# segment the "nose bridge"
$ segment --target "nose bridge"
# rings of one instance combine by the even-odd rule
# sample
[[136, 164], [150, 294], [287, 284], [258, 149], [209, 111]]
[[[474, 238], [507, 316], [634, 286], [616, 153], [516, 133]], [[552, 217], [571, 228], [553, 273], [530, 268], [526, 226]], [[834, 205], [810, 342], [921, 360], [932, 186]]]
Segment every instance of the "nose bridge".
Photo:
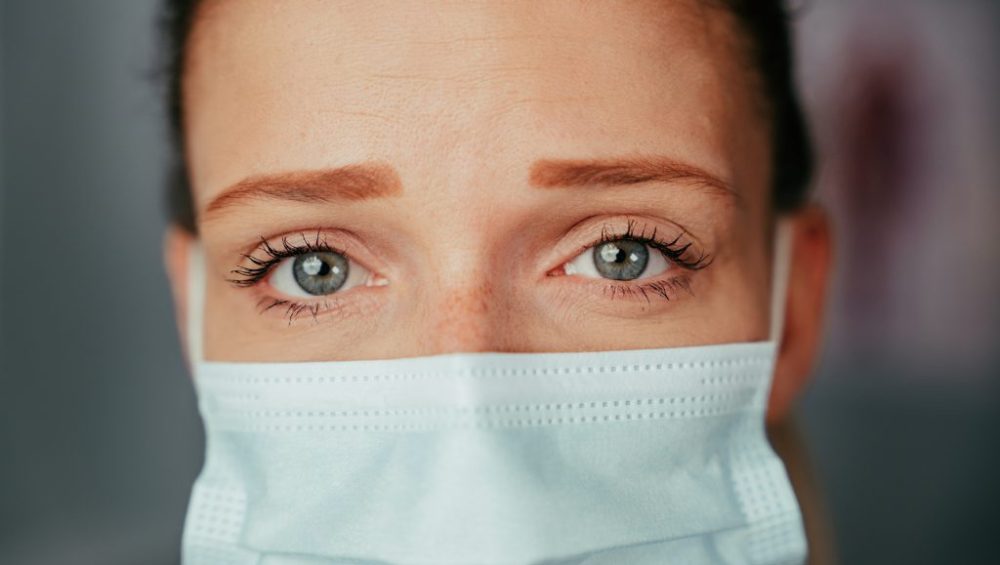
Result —
[[[491, 184], [505, 182], [484, 155], [490, 155], [495, 160], [503, 160], [504, 149], [493, 139], [460, 138], [460, 143], [452, 141], [449, 157], [424, 171], [421, 181], [433, 184], [437, 197], [422, 204], [422, 266], [418, 324], [423, 331], [422, 347], [429, 354], [468, 351], [504, 350], [510, 339], [507, 291], [511, 288], [507, 281], [495, 279], [505, 271], [496, 264], [503, 252], [503, 216], [504, 200], [497, 191], [489, 189]], [[473, 122], [481, 117], [472, 111], [463, 121]]]
[[436, 230], [426, 250], [427, 256], [423, 262], [424, 270], [416, 322], [423, 334], [422, 347], [430, 354], [466, 351], [480, 351], [501, 350], [508, 338], [506, 300], [502, 294], [507, 285], [495, 280], [497, 270], [485, 229], [472, 227], [460, 230], [461, 236], [456, 235], [456, 225]]

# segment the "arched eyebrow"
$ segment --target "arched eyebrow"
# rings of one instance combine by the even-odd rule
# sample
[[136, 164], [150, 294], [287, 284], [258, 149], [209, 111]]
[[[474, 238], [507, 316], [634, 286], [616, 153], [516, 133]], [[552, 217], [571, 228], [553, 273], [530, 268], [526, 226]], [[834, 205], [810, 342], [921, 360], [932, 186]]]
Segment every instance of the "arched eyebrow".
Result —
[[[204, 215], [209, 216], [248, 201], [270, 199], [309, 203], [326, 203], [336, 201], [357, 201], [400, 196], [403, 190], [399, 175], [392, 166], [379, 162], [367, 162], [330, 169], [298, 171], [248, 177], [225, 189], [206, 206]], [[653, 181], [692, 183], [716, 193], [739, 199], [728, 183], [698, 167], [665, 157], [655, 156], [597, 159], [541, 159], [532, 164], [529, 171], [529, 181], [532, 186], [542, 189], [624, 185]]]
[[308, 203], [323, 203], [340, 200], [356, 201], [390, 197], [402, 195], [402, 185], [398, 174], [391, 166], [376, 162], [368, 162], [329, 169], [288, 172], [248, 177], [225, 189], [206, 206], [205, 215], [211, 215], [244, 202], [263, 199], [285, 200]]
[[690, 183], [721, 195], [738, 199], [738, 196], [729, 183], [699, 167], [662, 156], [640, 156], [635, 157], [608, 159], [547, 159], [536, 161], [530, 169], [529, 180], [531, 185], [540, 188], [567, 188], [578, 187], [627, 185], [653, 181]]

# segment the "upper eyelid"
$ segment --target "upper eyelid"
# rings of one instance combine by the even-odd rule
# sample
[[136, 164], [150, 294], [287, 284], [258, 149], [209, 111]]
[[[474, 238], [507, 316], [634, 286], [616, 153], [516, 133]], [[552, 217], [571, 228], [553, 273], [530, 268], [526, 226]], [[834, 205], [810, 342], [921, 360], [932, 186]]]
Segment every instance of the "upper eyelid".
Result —
[[[656, 227], [657, 235], [664, 232], [659, 227], [673, 226], [682, 237], [678, 241], [690, 242], [695, 251], [711, 262], [713, 256], [696, 236], [679, 223], [663, 219], [654, 219], [643, 216], [630, 214], [622, 214], [614, 216], [605, 216], [591, 222], [595, 217], [586, 218], [574, 226], [552, 252], [546, 254], [546, 273], [550, 272], [604, 241], [627, 237], [639, 239], [650, 236]], [[674, 236], [656, 237], [659, 242], [673, 240]], [[626, 233], [630, 231], [628, 224], [641, 226], [637, 229], [631, 230], [631, 236]], [[600, 230], [595, 235], [594, 230]], [[585, 243], [578, 243], [582, 239]]]
[[365, 241], [350, 229], [338, 227], [324, 227], [306, 226], [306, 227], [287, 229], [273, 235], [266, 236], [259, 234], [254, 242], [234, 250], [239, 258], [255, 254], [260, 255], [265, 243], [269, 243], [273, 247], [280, 247], [286, 241], [295, 246], [302, 246], [304, 242], [315, 244], [318, 236], [321, 244], [324, 243], [333, 250], [349, 256], [368, 266], [381, 267], [377, 258]]
[[[230, 278], [226, 280], [237, 286], [254, 286], [270, 275], [280, 262], [295, 256], [314, 251], [328, 251], [344, 255], [348, 260], [359, 264], [367, 270], [374, 272], [366, 261], [357, 259], [357, 254], [351, 250], [352, 245], [337, 245], [329, 242], [326, 234], [320, 237], [322, 230], [317, 230], [317, 235], [310, 240], [303, 231], [278, 236], [277, 245], [261, 235], [259, 243], [251, 250], [240, 254], [241, 259], [236, 268], [230, 270], [228, 273], [242, 277], [237, 279]], [[264, 253], [267, 257], [261, 258], [254, 253]]]
[[262, 250], [273, 258], [285, 258], [294, 255], [301, 254], [298, 252], [331, 251], [347, 255], [347, 251], [329, 243], [325, 238], [320, 240], [320, 232], [318, 229], [315, 238], [311, 240], [306, 237], [304, 232], [300, 232], [299, 236], [302, 240], [302, 244], [292, 242], [289, 235], [285, 235], [281, 236], [281, 249], [277, 249], [265, 238], [261, 236], [261, 242], [253, 251]]
[[[652, 235], [668, 234], [656, 240], [670, 242], [676, 238], [669, 230], [676, 230], [677, 242], [692, 243], [693, 251], [707, 259], [710, 264], [713, 256], [699, 239], [680, 223], [664, 218], [653, 218], [638, 214], [603, 214], [586, 217], [575, 223], [549, 251], [541, 256], [545, 266], [543, 275], [575, 258], [578, 254], [600, 243], [606, 237], [612, 239], [627, 236], [642, 240]], [[336, 228], [308, 228], [310, 229], [288, 231], [284, 234], [267, 238], [260, 236], [261, 241], [241, 255], [240, 263], [230, 273], [242, 269], [251, 256], [264, 263], [269, 263], [268, 272], [281, 260], [259, 257], [268, 244], [273, 248], [280, 247], [286, 242], [301, 248], [305, 242], [315, 244], [318, 236], [320, 244], [333, 251], [342, 254], [379, 277], [386, 277], [388, 272], [360, 239], [352, 231]], [[336, 241], [341, 238], [345, 239], [346, 245]], [[579, 243], [581, 238], [586, 238], [585, 243]]]
[[602, 229], [599, 239], [590, 243], [581, 246], [581, 250], [586, 250], [595, 246], [603, 243], [620, 239], [633, 239], [639, 241], [663, 243], [670, 245], [676, 244], [685, 234], [683, 231], [668, 242], [665, 238], [656, 238], [657, 228], [655, 225], [651, 234], [646, 235], [644, 226], [642, 231], [638, 233], [632, 231], [632, 225], [631, 221], [625, 230], [618, 232], [612, 232], [607, 230], [607, 224], [602, 225]]

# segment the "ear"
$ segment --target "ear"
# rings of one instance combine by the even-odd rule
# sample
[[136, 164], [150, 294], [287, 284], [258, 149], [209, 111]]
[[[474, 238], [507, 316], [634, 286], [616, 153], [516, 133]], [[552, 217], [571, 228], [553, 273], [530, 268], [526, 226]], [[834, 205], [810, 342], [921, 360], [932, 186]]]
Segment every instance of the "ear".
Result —
[[190, 362], [190, 355], [188, 350], [187, 331], [188, 279], [188, 260], [190, 247], [194, 242], [194, 236], [186, 230], [172, 224], [165, 231], [163, 243], [163, 258], [173, 297], [175, 316], [181, 343], [186, 359]]
[[787, 417], [795, 400], [809, 379], [821, 346], [824, 322], [824, 314], [832, 259], [833, 245], [829, 218], [824, 209], [816, 204], [809, 204], [791, 216], [792, 241], [784, 323], [768, 405], [767, 423], [775, 423]]

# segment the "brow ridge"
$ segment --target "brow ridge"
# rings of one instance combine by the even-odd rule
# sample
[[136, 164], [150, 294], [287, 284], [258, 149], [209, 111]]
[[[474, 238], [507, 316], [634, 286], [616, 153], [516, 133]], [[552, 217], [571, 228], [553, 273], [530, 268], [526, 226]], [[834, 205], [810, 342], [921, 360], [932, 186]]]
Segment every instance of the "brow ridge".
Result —
[[529, 173], [529, 181], [531, 185], [540, 188], [563, 188], [597, 186], [629, 185], [652, 181], [673, 182], [687, 182], [700, 185], [708, 189], [732, 196], [737, 195], [728, 182], [700, 167], [667, 157], [657, 156], [632, 156], [634, 157], [595, 159], [545, 159], [534, 162]]
[[307, 203], [322, 203], [334, 201], [360, 201], [402, 195], [402, 186], [399, 176], [391, 166], [376, 162], [367, 162], [328, 169], [286, 172], [248, 177], [226, 188], [205, 207], [205, 214], [212, 214], [248, 201], [264, 199], [276, 199]]

